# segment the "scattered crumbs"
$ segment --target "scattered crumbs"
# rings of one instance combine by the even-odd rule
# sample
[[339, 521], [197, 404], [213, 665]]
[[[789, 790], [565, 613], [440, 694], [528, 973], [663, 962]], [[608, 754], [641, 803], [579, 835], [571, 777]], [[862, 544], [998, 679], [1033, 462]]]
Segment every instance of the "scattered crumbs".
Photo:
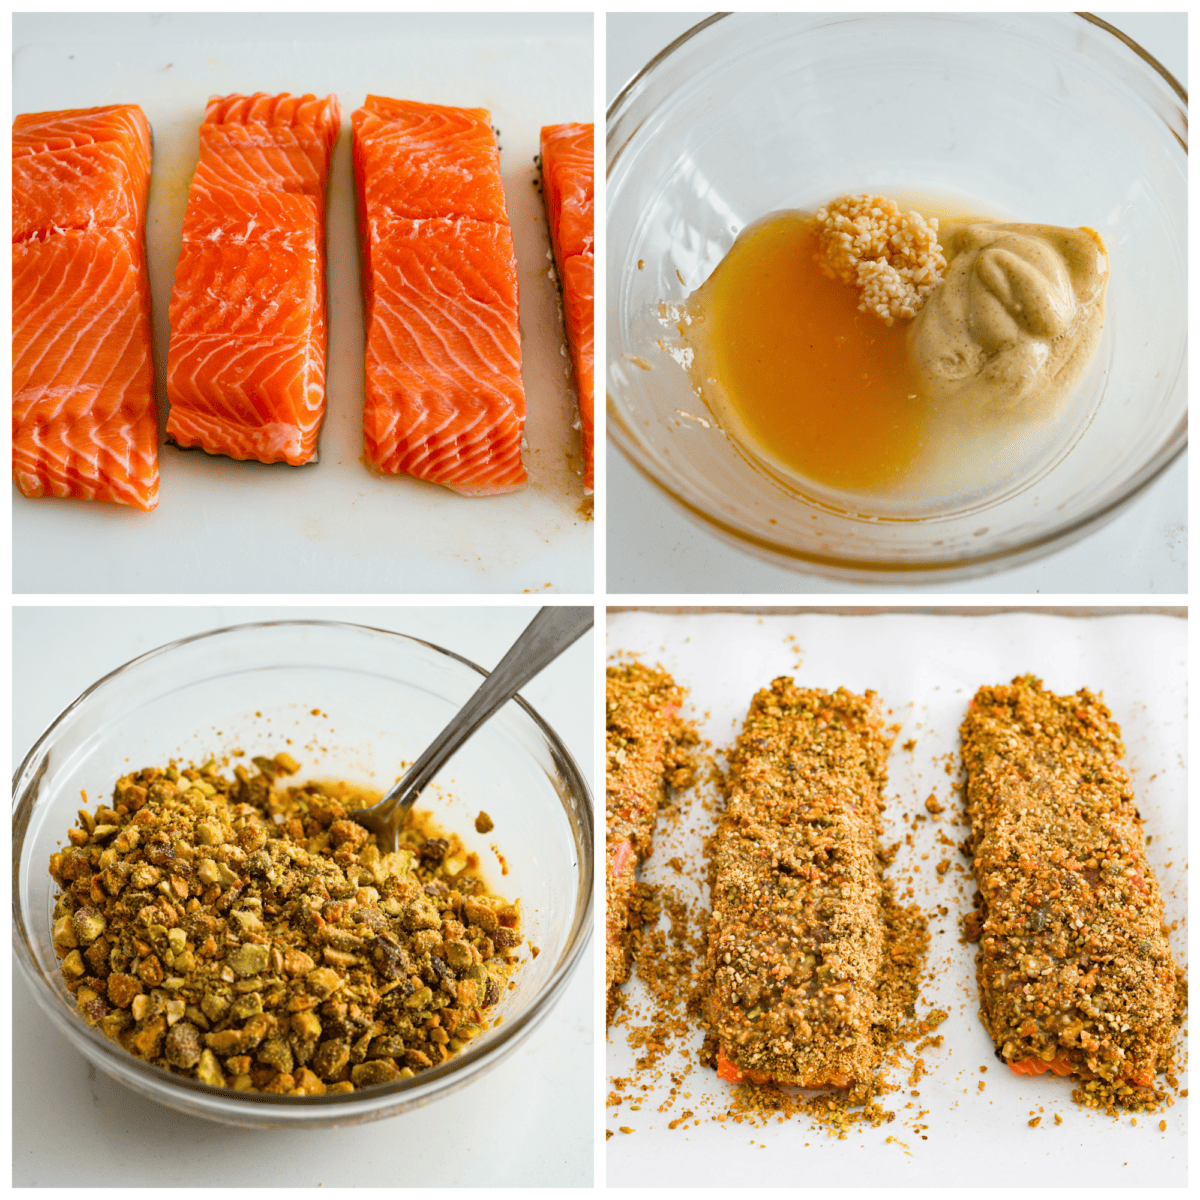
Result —
[[606, 1140], [611, 1139], [614, 1135], [612, 1130], [606, 1130], [605, 1132]]
[[[1063, 1124], [1063, 1120], [1060, 1114], [1056, 1113], [1054, 1115], [1054, 1122], [1057, 1126]], [[1165, 1127], [1165, 1122], [1163, 1122], [1163, 1126]]]
[[912, 752], [916, 745], [916, 739], [912, 738], [902, 744], [902, 749], [907, 752]]
[[[679, 874], [691, 901], [669, 884], [637, 882], [631, 921], [638, 931], [631, 941], [636, 975], [650, 997], [650, 1011], [642, 1012], [645, 992], [626, 997], [611, 1029], [622, 1028], [637, 1057], [633, 1086], [654, 1103], [668, 1129], [695, 1127], [703, 1120], [760, 1128], [800, 1118], [829, 1137], [844, 1141], [853, 1127], [878, 1128], [897, 1118], [881, 1101], [904, 1085], [894, 1069], [903, 1067], [911, 1088], [928, 1070], [907, 1042], [940, 1048], [943, 1038], [934, 1031], [949, 1015], [941, 1009], [918, 1013], [919, 986], [929, 942], [926, 919], [917, 905], [902, 906], [896, 897], [912, 898], [912, 888], [883, 879], [883, 942], [893, 950], [880, 975], [880, 1009], [868, 1035], [874, 1045], [873, 1068], [853, 1089], [814, 1091], [773, 1083], [715, 1081], [716, 1095], [706, 1086], [701, 1116], [675, 1106], [691, 1094], [683, 1091], [687, 1075], [698, 1067], [716, 1068], [716, 1048], [711, 1037], [696, 1045], [706, 1030], [709, 984], [706, 978], [710, 913], [701, 897], [708, 874], [708, 860], [690, 855], [652, 859], [661, 880], [663, 865]], [[708, 756], [708, 775], [692, 772], [716, 797], [704, 793], [686, 809], [687, 818], [704, 823], [687, 831], [709, 836], [712, 821], [728, 805], [729, 783], [713, 756]], [[914, 1133], [926, 1140], [923, 1112], [905, 1118]], [[881, 871], [890, 861], [884, 848], [875, 843]], [[675, 818], [683, 815], [676, 804], [664, 809]]]
[[481, 810], [475, 820], [475, 828], [477, 832], [482, 835], [491, 832], [494, 828], [494, 822], [487, 813]]
[[1028, 1121], [1028, 1125], [1032, 1128], [1037, 1127], [1040, 1123], [1041, 1119], [1040, 1115]]
[[1165, 1120], [1160, 1120], [1159, 1124], [1159, 1128], [1161, 1132], [1165, 1132], [1167, 1128], [1167, 1124]]
[[619, 1132], [626, 1134], [632, 1134], [636, 1130], [632, 1127], [626, 1126], [619, 1126]]

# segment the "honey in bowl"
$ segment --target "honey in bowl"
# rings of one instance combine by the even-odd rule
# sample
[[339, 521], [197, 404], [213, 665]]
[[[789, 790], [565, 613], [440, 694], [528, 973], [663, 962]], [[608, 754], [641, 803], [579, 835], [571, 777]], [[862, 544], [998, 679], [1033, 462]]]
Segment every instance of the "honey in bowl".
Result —
[[[905, 516], [978, 496], [1053, 460], [1081, 427], [1079, 408], [1064, 404], [1094, 352], [1102, 320], [1107, 261], [1098, 239], [1088, 231], [1002, 224], [946, 206], [932, 221], [880, 197], [846, 196], [816, 213], [775, 213], [744, 230], [708, 280], [685, 302], [677, 329], [693, 356], [689, 367], [697, 390], [732, 439], [779, 476], [834, 503]], [[938, 236], [962, 259], [948, 272]], [[932, 296], [934, 319], [922, 319], [921, 309]]]
[[688, 307], [694, 321], [691, 338], [702, 371], [710, 365], [733, 417], [749, 441], [800, 476], [835, 489], [874, 492], [897, 486], [914, 464], [925, 433], [926, 416], [906, 350], [906, 325], [887, 325], [875, 315], [858, 311], [858, 294], [821, 270], [817, 262], [819, 234], [812, 215], [783, 212], [747, 229]]

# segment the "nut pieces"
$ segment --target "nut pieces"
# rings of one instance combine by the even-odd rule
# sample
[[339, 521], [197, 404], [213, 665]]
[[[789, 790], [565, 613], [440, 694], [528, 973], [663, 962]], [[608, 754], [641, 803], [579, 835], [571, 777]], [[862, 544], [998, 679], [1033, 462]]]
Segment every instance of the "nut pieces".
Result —
[[255, 758], [256, 774], [239, 765], [228, 779], [213, 766], [141, 770], [117, 781], [111, 806], [81, 811], [66, 848], [51, 856], [50, 872], [61, 889], [53, 916], [53, 937], [63, 977], [85, 1019], [139, 1058], [213, 1086], [277, 1094], [312, 1095], [374, 1086], [405, 1078], [443, 1062], [484, 1031], [518, 959], [520, 908], [488, 893], [458, 840], [406, 827], [397, 852], [381, 855], [373, 835], [346, 817], [346, 810], [371, 803], [341, 784], [278, 788], [275, 781], [300, 769], [293, 758]]

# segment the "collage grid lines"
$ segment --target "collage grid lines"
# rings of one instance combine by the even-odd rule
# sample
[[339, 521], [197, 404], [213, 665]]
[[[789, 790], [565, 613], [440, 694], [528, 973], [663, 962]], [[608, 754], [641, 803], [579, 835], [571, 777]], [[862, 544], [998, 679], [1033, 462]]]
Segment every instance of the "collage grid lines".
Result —
[[[645, 65], [710, 20], [714, 46], [755, 21], [798, 22], [814, 15], [533, 9], [511, 14], [488, 2], [480, 12], [424, 13], [372, 5], [345, 18], [270, 4], [209, 37], [203, 14], [13, 14], [13, 114], [96, 103], [141, 102], [152, 117], [154, 153], [147, 235], [164, 500], [159, 514], [12, 493], [9, 528], [9, 761], [14, 783], [14, 941], [9, 1047], [13, 1187], [304, 1188], [614, 1188], [796, 1186], [798, 1162], [807, 1188], [976, 1186], [980, 1151], [1008, 1162], [1010, 1184], [1040, 1170], [1045, 1186], [1186, 1185], [1188, 1100], [1132, 1121], [1077, 1109], [1063, 1080], [981, 1076], [974, 968], [935, 859], [903, 869], [921, 904], [938, 895], [952, 913], [935, 948], [949, 964], [923, 986], [953, 1007], [946, 1044], [924, 1051], [925, 1088], [901, 1078], [894, 1125], [853, 1127], [840, 1142], [799, 1115], [785, 1122], [720, 1119], [731, 1086], [702, 1068], [699, 1017], [647, 1055], [656, 1008], [636, 966], [613, 1025], [607, 1007], [613, 920], [609, 911], [611, 751], [599, 736], [608, 668], [637, 661], [673, 672], [703, 741], [703, 781], [675, 795], [636, 878], [708, 916], [707, 845], [723, 803], [708, 768], [723, 770], [754, 690], [787, 673], [802, 687], [887, 688], [888, 719], [919, 751], [891, 750], [886, 832], [933, 853], [936, 819], [912, 818], [926, 792], [957, 804], [958, 744], [938, 672], [959, 691], [988, 682], [1033, 646], [1050, 687], [1103, 689], [1126, 736], [1127, 761], [1146, 824], [1166, 820], [1148, 855], [1166, 901], [1172, 952], [1187, 963], [1189, 588], [1186, 411], [1167, 454], [1129, 500], [1050, 550], [953, 575], [865, 571], [804, 549], [793, 556], [681, 492], [661, 464], [692, 449], [670, 439], [647, 456], [626, 432], [628, 379], [679, 368], [666, 308], [704, 285], [743, 227], [774, 210], [728, 198], [736, 230], [723, 240], [680, 217], [665, 255], [684, 292], [656, 295], [649, 343], [634, 345], [630, 247], [651, 244], [652, 209], [627, 214], [629, 183], [615, 166], [693, 85], [680, 74], [658, 113], [618, 129], [618, 98]], [[547, 827], [538, 841], [528, 812], [464, 750], [460, 772], [495, 802], [458, 795], [451, 765], [429, 791], [499, 897], [509, 873], [541, 901], [528, 915], [525, 967], [554, 992], [492, 1065], [396, 1114], [333, 1128], [210, 1113], [150, 1093], [65, 1026], [84, 1023], [63, 1001], [44, 852], [88, 824], [43, 778], [86, 792], [85, 809], [116, 801], [102, 729], [117, 725], [136, 753], [153, 744], [236, 758], [222, 725], [256, 730], [258, 756], [274, 750], [235, 681], [211, 722], [152, 734], [103, 710], [68, 720], [75, 699], [160, 646], [249, 622], [343, 622], [441, 647], [489, 673], [539, 609], [590, 609], [595, 624], [519, 691], [534, 723], [512, 737], [523, 752], [536, 725], [578, 767], [581, 787], [571, 796], [571, 772], [501, 743], [516, 701], [477, 736], [512, 768]], [[362, 455], [364, 322], [350, 114], [368, 92], [490, 108], [512, 236], [528, 420], [522, 450], [531, 486], [511, 496], [464, 497], [432, 484], [371, 474]], [[206, 95], [250, 87], [338, 94], [344, 116], [328, 193], [328, 410], [316, 466], [242, 463], [164, 444], [169, 303]], [[542, 190], [538, 129], [544, 123], [590, 121], [607, 132], [593, 180], [594, 332], [607, 404], [595, 420], [595, 495], [584, 493], [576, 379]], [[346, 692], [345, 725], [296, 740], [378, 793], [397, 778], [456, 707], [427, 680], [407, 683], [393, 752], [387, 713]], [[1102, 14], [1187, 86], [1188, 14]], [[667, 381], [676, 416], [645, 417], [684, 438], [721, 423], [696, 379]], [[179, 695], [227, 665], [217, 650], [192, 681], [146, 681], [162, 698], [126, 701], [156, 730]], [[592, 904], [581, 919], [577, 812], [584, 791], [591, 805]], [[522, 840], [517, 853], [473, 822], [490, 803]], [[727, 199], [689, 148], [669, 170], [697, 169], [697, 195]], [[947, 850], [955, 897], [969, 908], [971, 860]], [[757, 179], [764, 137], [747, 128], [737, 171]], [[366, 696], [392, 667], [351, 650]], [[545, 966], [532, 932], [570, 961], [557, 974]], [[967, 820], [952, 810], [935, 831], [967, 838]], [[833, 24], [920, 16], [837, 12]], [[722, 457], [716, 456], [700, 492], [720, 492]], [[264, 54], [291, 21], [287, 55]], [[320, 1012], [327, 1029], [346, 1019], [335, 1004]], [[273, 1071], [245, 1051], [263, 1087]], [[14, 451], [18, 434], [14, 295]], [[329, 666], [312, 648], [313, 685]], [[1186, 327], [1177, 363], [1186, 381]], [[1182, 277], [1161, 294], [1188, 293]]]

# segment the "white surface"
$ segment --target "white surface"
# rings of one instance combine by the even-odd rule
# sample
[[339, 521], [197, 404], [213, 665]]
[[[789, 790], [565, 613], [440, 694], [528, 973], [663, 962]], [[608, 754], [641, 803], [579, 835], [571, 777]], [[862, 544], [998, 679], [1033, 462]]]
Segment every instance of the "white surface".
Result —
[[[684, 716], [700, 715], [700, 734], [722, 750], [734, 741], [754, 692], [782, 674], [804, 686], [878, 691], [890, 723], [902, 724], [888, 763], [884, 844], [904, 839], [903, 817], [919, 811], [931, 791], [950, 810], [957, 770], [958, 726], [976, 688], [1032, 671], [1053, 691], [1100, 690], [1123, 732], [1129, 769], [1169, 921], [1182, 921], [1170, 938], [1177, 961], [1186, 949], [1186, 621], [1176, 618], [1140, 615], [1081, 619], [1017, 613], [991, 617], [702, 614], [683, 616], [625, 612], [609, 617], [606, 652], [639, 651], [647, 662], [660, 662], [691, 695]], [[658, 1113], [666, 1088], [647, 1093], [637, 1113], [624, 1106], [606, 1111], [606, 1128], [634, 1127], [607, 1142], [607, 1184], [795, 1185], [800, 1155], [805, 1186], [957, 1186], [996, 1183], [980, 1173], [981, 1146], [1009, 1186], [1182, 1186], [1186, 1181], [1187, 1101], [1137, 1122], [1078, 1109], [1064, 1080], [1018, 1077], [1001, 1066], [978, 1019], [973, 947], [959, 941], [958, 916], [970, 909], [974, 886], [968, 863], [955, 848], [934, 844], [939, 832], [956, 844], [969, 832], [948, 810], [936, 823], [926, 819], [913, 833], [914, 847], [901, 846], [888, 876], [913, 882], [915, 901], [931, 914], [929, 968], [918, 1010], [945, 1009], [944, 1046], [922, 1051], [928, 1070], [913, 1101], [907, 1086], [880, 1101], [897, 1119], [879, 1129], [853, 1128], [841, 1142], [813, 1130], [805, 1117], [763, 1128], [708, 1120], [723, 1109], [730, 1089], [709, 1070], [696, 1067], [678, 1090], [691, 1096]], [[677, 887], [702, 871], [680, 875], [664, 865], [674, 855], [701, 865], [701, 838], [710, 832], [712, 817], [693, 804], [675, 827], [659, 829], [643, 878]], [[608, 1075], [633, 1073], [633, 1056], [619, 1027], [608, 1038]], [[666, 1129], [685, 1106], [705, 1120], [690, 1129]], [[664, 1061], [670, 1071], [685, 1066], [677, 1053]], [[688, 1043], [694, 1057], [702, 1039], [698, 1028]], [[943, 878], [934, 869], [942, 857], [952, 864]], [[938, 903], [950, 910], [941, 920], [932, 912]], [[1027, 1120], [1040, 1113], [1041, 1126], [1031, 1130]]]
[[[565, 993], [543, 1023], [510, 1058], [467, 1089], [412, 1113], [359, 1127], [298, 1133], [249, 1131], [193, 1120], [150, 1103], [93, 1070], [52, 1028], [20, 982], [13, 989], [13, 1083], [21, 1101], [13, 1105], [13, 1183], [17, 1186], [460, 1186], [590, 1186], [593, 1175], [594, 1116], [591, 1091], [579, 1086], [593, 1071], [593, 956], [589, 945]], [[251, 620], [320, 617], [394, 629], [452, 649], [487, 669], [493, 668], [532, 616], [532, 607], [472, 608], [16, 608], [13, 619], [13, 753], [18, 763], [48, 723], [89, 684], [129, 659], [180, 636]], [[593, 633], [588, 633], [520, 693], [559, 733], [590, 783], [592, 779]]]
[[[436, 15], [218, 14], [19, 14], [14, 17], [13, 112], [131, 102], [141, 104], [153, 128], [154, 158], [148, 225], [160, 433], [160, 504], [151, 515], [106, 504], [13, 497], [13, 590], [28, 593], [67, 592], [591, 592], [594, 529], [584, 507], [581, 454], [557, 294], [549, 275], [549, 240], [533, 162], [541, 125], [592, 118], [593, 39], [591, 14], [441, 16]], [[530, 484], [523, 493], [474, 500], [408, 477], [377, 478], [362, 464], [363, 341], [350, 158], [350, 116], [368, 92], [440, 103], [488, 107], [500, 132], [501, 162], [518, 264]], [[339, 95], [344, 127], [333, 159], [327, 228], [330, 304], [326, 415], [316, 463], [301, 468], [240, 462], [165, 446], [167, 313], [188, 189], [198, 156], [198, 130], [209, 94], [256, 90]]]
[[[1183, 593], [1187, 591], [1187, 475], [1186, 454], [1111, 523], [1076, 544], [1034, 563], [972, 581], [898, 588], [895, 584], [851, 585], [793, 571], [763, 561], [718, 539], [639, 474], [619, 451], [611, 453], [606, 465], [608, 592], [620, 594], [900, 593], [918, 595], [933, 593]], [[614, 13], [607, 16], [606, 101], [610, 105], [620, 90], [652, 57], [708, 14], [700, 13], [639, 14]], [[1106, 14], [1102, 16], [1153, 54], [1187, 87], [1187, 14]]]

